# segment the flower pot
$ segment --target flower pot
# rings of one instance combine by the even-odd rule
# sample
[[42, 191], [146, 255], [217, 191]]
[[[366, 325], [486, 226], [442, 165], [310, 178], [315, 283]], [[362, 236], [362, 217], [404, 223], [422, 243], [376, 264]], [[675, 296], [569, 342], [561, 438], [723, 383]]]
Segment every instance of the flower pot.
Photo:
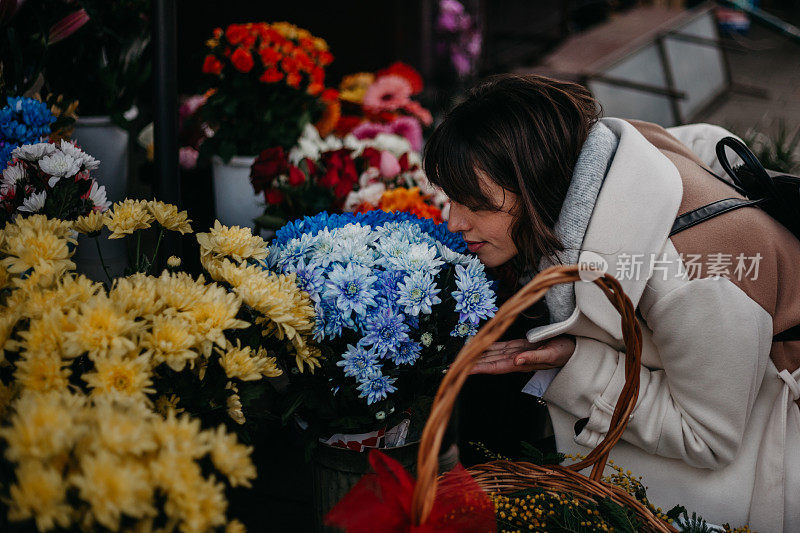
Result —
[[[94, 243], [95, 239], [82, 234], [78, 236], [78, 246], [72, 258], [76, 265], [76, 271], [97, 282], [103, 282], [110, 283], [103, 266], [104, 262], [111, 278], [123, 276], [125, 269], [128, 265], [128, 260], [125, 239], [108, 239], [109, 231], [104, 228], [102, 233], [98, 238], [98, 244]], [[96, 245], [99, 244], [102, 255], [102, 261]]]
[[106, 187], [107, 199], [112, 202], [119, 201], [127, 195], [128, 183], [129, 153], [129, 133], [112, 122], [110, 116], [95, 116], [93, 117], [81, 117], [76, 122], [73, 138], [84, 151], [99, 160], [101, 164], [92, 174], [99, 184]]
[[[313, 501], [318, 531], [325, 532], [339, 531], [322, 525], [324, 517], [365, 474], [372, 472], [366, 452], [357, 452], [349, 449], [336, 447], [321, 443], [316, 448], [311, 464]], [[401, 446], [389, 448], [381, 448], [380, 451], [398, 461], [412, 474], [416, 474], [416, 463], [419, 441]], [[459, 450], [453, 438], [448, 439], [447, 433], [439, 457], [439, 473], [451, 470], [459, 462]]]
[[264, 204], [262, 196], [254, 193], [249, 177], [251, 164], [255, 161], [255, 157], [245, 156], [234, 156], [227, 164], [219, 156], [214, 156], [212, 160], [215, 206], [216, 218], [223, 224], [229, 226], [236, 226], [253, 228], [256, 224], [252, 221], [264, 212]]

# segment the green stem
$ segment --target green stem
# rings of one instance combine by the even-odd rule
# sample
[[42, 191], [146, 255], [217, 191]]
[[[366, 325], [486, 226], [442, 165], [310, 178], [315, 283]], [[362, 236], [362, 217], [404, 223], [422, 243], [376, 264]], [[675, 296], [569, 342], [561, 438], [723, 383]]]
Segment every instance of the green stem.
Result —
[[109, 273], [108, 267], [106, 266], [99, 243], [99, 239], [96, 235], [93, 239], [95, 243], [101, 263], [102, 267], [107, 278], [109, 282], [109, 287], [114, 283]]
[[163, 226], [160, 230], [155, 249], [152, 259], [150, 269], [151, 273], [155, 266], [158, 255], [157, 256], [158, 252], [162, 238], [164, 234], [164, 229]]

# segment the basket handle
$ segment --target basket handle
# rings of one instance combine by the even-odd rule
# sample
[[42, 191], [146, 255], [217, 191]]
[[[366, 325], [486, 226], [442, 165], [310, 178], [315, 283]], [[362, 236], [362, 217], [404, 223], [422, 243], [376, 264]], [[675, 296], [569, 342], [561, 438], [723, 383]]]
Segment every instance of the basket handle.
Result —
[[[541, 272], [504, 304], [498, 311], [461, 350], [442, 381], [435, 397], [430, 414], [423, 431], [418, 454], [417, 471], [418, 475], [413, 495], [411, 511], [413, 523], [417, 525], [425, 523], [433, 507], [437, 484], [438, 464], [438, 452], [457, 397], [472, 368], [487, 347], [498, 339], [510, 326], [519, 314], [543, 297], [549, 288], [554, 285], [582, 280], [579, 272], [589, 270], [585, 266], [574, 265], [551, 267]], [[593, 466], [590, 478], [596, 481], [600, 481], [610, 450], [621, 437], [638, 397], [642, 341], [641, 333], [633, 305], [613, 275], [598, 272], [594, 283], [598, 285], [621, 315], [623, 339], [626, 351], [625, 372], [626, 380], [612, 416], [609, 429], [604, 439], [585, 459], [568, 467], [576, 471]]]

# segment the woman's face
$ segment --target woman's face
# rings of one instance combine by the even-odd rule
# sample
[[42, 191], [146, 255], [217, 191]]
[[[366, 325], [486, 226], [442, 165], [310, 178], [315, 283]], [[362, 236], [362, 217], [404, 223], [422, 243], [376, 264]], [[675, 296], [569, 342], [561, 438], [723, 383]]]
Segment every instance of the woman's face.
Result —
[[471, 252], [476, 253], [481, 262], [486, 266], [492, 268], [502, 265], [517, 255], [518, 251], [511, 237], [511, 228], [515, 219], [511, 213], [517, 202], [517, 195], [506, 191], [482, 172], [478, 171], [482, 191], [499, 210], [472, 210], [465, 206], [453, 201], [450, 208], [448, 223], [448, 229], [453, 232], [461, 232]]

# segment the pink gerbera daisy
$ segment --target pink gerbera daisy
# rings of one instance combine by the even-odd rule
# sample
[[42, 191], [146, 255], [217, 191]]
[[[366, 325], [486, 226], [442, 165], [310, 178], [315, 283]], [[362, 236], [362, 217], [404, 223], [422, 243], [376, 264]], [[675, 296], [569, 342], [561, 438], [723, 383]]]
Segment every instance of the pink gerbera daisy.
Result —
[[375, 113], [379, 113], [385, 111], [390, 111], [402, 108], [408, 104], [413, 91], [410, 83], [403, 77], [396, 75], [388, 75], [380, 77], [368, 87], [365, 94], [363, 103], [364, 107], [368, 112]]

